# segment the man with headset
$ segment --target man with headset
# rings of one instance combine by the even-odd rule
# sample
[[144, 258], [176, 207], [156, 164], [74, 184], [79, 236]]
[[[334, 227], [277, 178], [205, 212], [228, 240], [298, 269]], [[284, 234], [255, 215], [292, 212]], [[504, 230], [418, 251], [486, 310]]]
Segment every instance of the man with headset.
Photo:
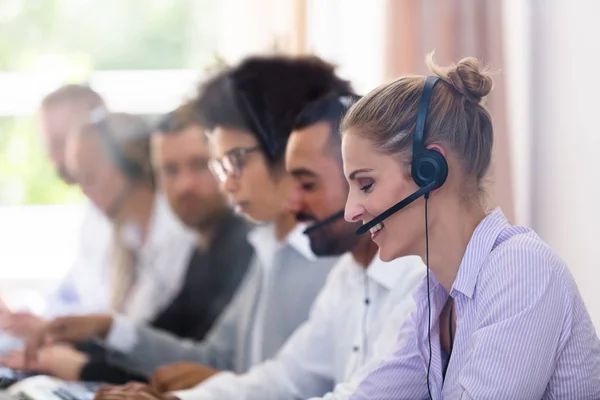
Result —
[[[397, 345], [397, 329], [414, 309], [412, 293], [424, 276], [425, 268], [418, 257], [407, 257], [388, 263], [380, 262], [377, 253], [377, 247], [369, 238], [355, 236], [357, 225], [344, 222], [339, 211], [344, 206], [348, 192], [348, 185], [343, 177], [338, 126], [338, 122], [351, 103], [352, 96], [333, 96], [324, 98], [310, 105], [300, 114], [287, 146], [286, 167], [295, 179], [296, 186], [289, 198], [288, 208], [296, 214], [298, 220], [314, 223], [307, 231], [313, 252], [320, 255], [345, 254], [331, 272], [327, 282], [314, 304], [308, 321], [298, 328], [274, 358], [256, 366], [244, 375], [221, 372], [193, 389], [172, 392], [173, 396], [182, 399], [277, 399], [321, 397], [325, 399], [343, 399], [349, 397], [357, 382], [375, 366], [374, 362]], [[166, 399], [172, 396], [163, 393], [199, 382], [203, 378], [202, 367], [184, 363], [159, 369], [152, 378], [153, 387], [133, 384], [122, 387], [105, 387], [98, 394], [97, 399], [142, 398]], [[199, 377], [194, 383], [194, 374]]]

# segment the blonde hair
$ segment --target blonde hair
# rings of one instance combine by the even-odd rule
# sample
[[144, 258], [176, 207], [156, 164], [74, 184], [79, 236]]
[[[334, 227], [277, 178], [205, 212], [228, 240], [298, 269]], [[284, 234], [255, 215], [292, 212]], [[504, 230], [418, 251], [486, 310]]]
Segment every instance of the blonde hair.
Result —
[[[129, 180], [131, 185], [144, 185], [155, 191], [155, 180], [151, 164], [150, 147], [151, 128], [140, 117], [123, 113], [100, 114], [94, 116], [94, 121], [86, 125], [78, 132], [81, 137], [97, 137], [103, 145], [104, 153], [108, 160], [117, 169]], [[118, 219], [113, 223], [114, 235], [114, 242], [112, 250], [110, 280], [111, 278], [111, 305], [115, 311], [122, 312], [129, 293], [135, 281], [135, 274], [136, 254], [124, 241], [124, 221]], [[97, 114], [100, 110], [94, 110]]]
[[[426, 120], [424, 140], [426, 145], [437, 144], [452, 152], [460, 161], [468, 196], [473, 201], [482, 200], [485, 194], [484, 181], [491, 162], [493, 143], [493, 129], [491, 116], [484, 103], [484, 99], [493, 89], [493, 81], [486, 68], [482, 68], [479, 61], [472, 57], [464, 58], [457, 63], [446, 67], [437, 66], [433, 61], [433, 52], [427, 56], [427, 63], [430, 71], [441, 79], [433, 91]], [[345, 135], [350, 131], [370, 140], [375, 150], [383, 154], [399, 156], [405, 164], [409, 163], [412, 152], [412, 136], [415, 130], [416, 116], [424, 82], [424, 76], [406, 76], [372, 91], [356, 103], [348, 112], [342, 122], [341, 129]]]

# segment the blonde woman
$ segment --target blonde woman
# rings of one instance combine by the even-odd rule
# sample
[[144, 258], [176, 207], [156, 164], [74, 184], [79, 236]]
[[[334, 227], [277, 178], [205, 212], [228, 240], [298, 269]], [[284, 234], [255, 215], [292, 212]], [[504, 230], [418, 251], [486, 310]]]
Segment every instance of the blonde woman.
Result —
[[[571, 273], [555, 252], [532, 229], [510, 225], [500, 209], [490, 210], [486, 201], [485, 179], [491, 163], [493, 144], [493, 122], [483, 100], [492, 90], [492, 79], [475, 58], [468, 58], [446, 68], [438, 67], [430, 60], [431, 77], [415, 76], [404, 77], [372, 91], [354, 105], [342, 122], [342, 149], [345, 173], [351, 187], [346, 206], [346, 220], [366, 223], [373, 241], [379, 246], [381, 259], [387, 261], [408, 255], [418, 254], [429, 266], [430, 274], [414, 294], [418, 309], [405, 326], [396, 353], [384, 362], [361, 383], [351, 400], [373, 399], [600, 399], [600, 343]], [[377, 217], [404, 198], [416, 198], [417, 189], [428, 194], [382, 220]]]

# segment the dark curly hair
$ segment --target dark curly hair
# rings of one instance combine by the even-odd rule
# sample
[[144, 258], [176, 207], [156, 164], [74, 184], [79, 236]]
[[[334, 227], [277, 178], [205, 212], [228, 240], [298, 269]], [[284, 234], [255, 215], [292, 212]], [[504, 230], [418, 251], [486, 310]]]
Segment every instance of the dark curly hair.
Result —
[[242, 130], [250, 133], [255, 136], [262, 147], [272, 167], [283, 165], [286, 144], [298, 115], [308, 104], [324, 96], [349, 94], [353, 92], [350, 83], [335, 75], [335, 67], [315, 56], [255, 56], [243, 60], [238, 66], [224, 70], [202, 85], [198, 96], [194, 102], [195, 111], [201, 125], [209, 132], [218, 126]]

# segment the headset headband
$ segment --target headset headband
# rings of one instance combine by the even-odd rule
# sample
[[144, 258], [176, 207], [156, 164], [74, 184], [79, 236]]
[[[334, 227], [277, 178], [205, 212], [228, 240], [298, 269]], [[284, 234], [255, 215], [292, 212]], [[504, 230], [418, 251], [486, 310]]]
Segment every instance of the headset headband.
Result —
[[424, 136], [425, 124], [427, 117], [429, 104], [435, 84], [439, 81], [439, 77], [429, 76], [425, 78], [424, 86], [419, 104], [416, 120], [416, 127], [413, 136], [413, 160], [414, 160], [424, 153], [426, 148], [424, 142]]
[[144, 174], [143, 168], [138, 164], [127, 157], [122, 151], [113, 134], [113, 132], [107, 119], [107, 113], [104, 109], [96, 108], [90, 112], [89, 119], [89, 123], [95, 127], [100, 133], [109, 156], [114, 162], [116, 167], [128, 177], [135, 180], [141, 178]]

